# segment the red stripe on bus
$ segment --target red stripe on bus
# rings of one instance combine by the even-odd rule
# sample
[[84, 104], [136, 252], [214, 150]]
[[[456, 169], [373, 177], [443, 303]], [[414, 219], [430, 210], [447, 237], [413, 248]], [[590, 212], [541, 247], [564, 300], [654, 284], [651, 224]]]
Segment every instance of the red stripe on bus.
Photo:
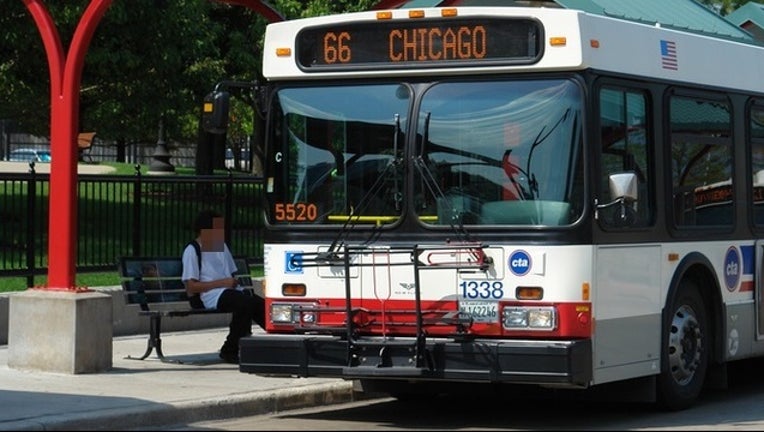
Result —
[[740, 290], [738, 291], [743, 292], [753, 291], [754, 289], [754, 285], [753, 281], [744, 281], [742, 282], [741, 283]]

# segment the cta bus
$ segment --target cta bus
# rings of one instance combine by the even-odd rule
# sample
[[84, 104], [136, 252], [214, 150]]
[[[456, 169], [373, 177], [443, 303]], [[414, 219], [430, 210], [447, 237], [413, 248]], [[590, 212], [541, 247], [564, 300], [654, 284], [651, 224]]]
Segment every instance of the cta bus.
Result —
[[[240, 340], [241, 373], [342, 378], [402, 398], [473, 386], [582, 390], [626, 383], [629, 393], [672, 410], [691, 406], [707, 384], [724, 384], [728, 362], [764, 355], [761, 272], [764, 213], [761, 176], [764, 165], [764, 81], [760, 74], [764, 50], [756, 45], [560, 8], [508, 7], [438, 7], [373, 11], [270, 23], [264, 39], [262, 77], [257, 87], [264, 146], [265, 279], [266, 331]], [[209, 114], [225, 107], [222, 96], [210, 104]]]

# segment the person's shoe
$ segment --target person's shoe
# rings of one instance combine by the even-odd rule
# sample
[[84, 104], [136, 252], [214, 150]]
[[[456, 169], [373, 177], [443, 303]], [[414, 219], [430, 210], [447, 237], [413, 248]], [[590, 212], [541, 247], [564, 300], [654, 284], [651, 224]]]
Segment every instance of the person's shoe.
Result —
[[239, 357], [237, 353], [233, 352], [229, 352], [221, 351], [219, 354], [219, 356], [224, 362], [234, 364], [239, 364]]

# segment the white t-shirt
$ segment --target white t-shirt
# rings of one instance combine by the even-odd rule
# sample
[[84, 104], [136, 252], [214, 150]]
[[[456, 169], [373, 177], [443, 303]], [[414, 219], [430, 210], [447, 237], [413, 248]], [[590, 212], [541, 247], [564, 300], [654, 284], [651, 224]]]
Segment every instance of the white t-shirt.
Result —
[[[184, 251], [182, 257], [183, 270], [181, 279], [184, 283], [192, 278], [202, 282], [206, 282], [230, 277], [237, 272], [236, 265], [228, 247], [224, 244], [224, 250], [209, 252], [203, 250], [201, 254], [202, 268], [202, 273], [199, 272], [198, 260], [195, 249], [192, 245], [188, 245]], [[207, 309], [216, 308], [219, 297], [227, 287], [219, 287], [204, 292], [200, 294], [202, 302]]]

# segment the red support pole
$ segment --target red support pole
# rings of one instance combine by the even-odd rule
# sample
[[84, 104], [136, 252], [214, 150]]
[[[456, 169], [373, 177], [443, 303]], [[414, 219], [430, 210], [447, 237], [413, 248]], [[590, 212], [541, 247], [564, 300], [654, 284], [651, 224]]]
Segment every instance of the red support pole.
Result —
[[78, 156], [76, 139], [79, 123], [79, 93], [85, 54], [98, 23], [113, 0], [92, 0], [86, 9], [74, 33], [69, 53], [65, 54], [54, 22], [41, 0], [23, 0], [34, 19], [42, 38], [49, 64], [51, 95], [51, 166], [49, 198], [48, 286], [43, 289], [56, 290], [80, 291], [75, 285], [77, 225], [77, 164]]

